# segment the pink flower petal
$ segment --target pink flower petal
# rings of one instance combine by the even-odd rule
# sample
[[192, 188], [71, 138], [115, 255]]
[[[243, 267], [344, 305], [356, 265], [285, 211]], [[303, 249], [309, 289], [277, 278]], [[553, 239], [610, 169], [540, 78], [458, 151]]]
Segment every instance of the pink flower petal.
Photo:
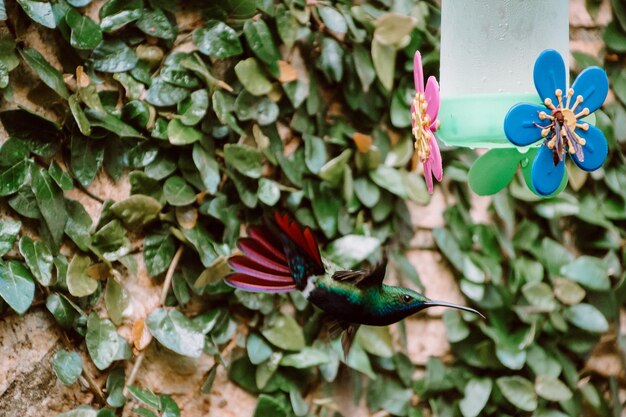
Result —
[[437, 181], [441, 182], [443, 174], [442, 161], [441, 155], [437, 141], [434, 134], [430, 133], [430, 155], [429, 160], [432, 160], [432, 172]]
[[421, 58], [421, 54], [416, 50], [414, 57], [414, 78], [415, 88], [418, 93], [424, 93], [424, 80], [422, 64]]
[[429, 193], [432, 194], [433, 192], [433, 184], [432, 173], [431, 162], [432, 164], [431, 158], [428, 158], [423, 164], [424, 170], [424, 174]]
[[430, 76], [427, 81], [425, 91], [425, 98], [427, 105], [426, 114], [430, 117], [431, 123], [431, 130], [437, 130], [432, 128], [436, 126], [435, 125], [436, 120], [438, 115], [440, 104], [440, 99], [439, 86], [434, 76]]

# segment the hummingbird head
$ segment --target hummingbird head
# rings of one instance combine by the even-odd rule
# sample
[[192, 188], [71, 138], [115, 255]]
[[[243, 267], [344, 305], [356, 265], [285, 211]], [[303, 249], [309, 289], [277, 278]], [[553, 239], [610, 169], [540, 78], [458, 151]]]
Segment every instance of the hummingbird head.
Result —
[[472, 308], [441, 301], [432, 300], [417, 292], [407, 288], [388, 286], [384, 286], [383, 295], [384, 302], [388, 307], [389, 312], [393, 311], [392, 315], [398, 317], [398, 320], [421, 311], [426, 308], [438, 306], [452, 308], [471, 312], [477, 314], [483, 318], [485, 318], [480, 312]]

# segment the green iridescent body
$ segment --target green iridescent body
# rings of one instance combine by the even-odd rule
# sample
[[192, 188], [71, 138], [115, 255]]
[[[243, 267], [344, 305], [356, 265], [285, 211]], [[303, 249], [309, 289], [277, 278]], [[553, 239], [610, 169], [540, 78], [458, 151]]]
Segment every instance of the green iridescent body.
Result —
[[383, 284], [379, 286], [374, 285], [363, 288], [353, 284], [335, 280], [328, 274], [315, 279], [315, 288], [310, 294], [309, 301], [330, 315], [342, 321], [367, 325], [384, 326], [394, 323], [427, 307], [425, 303], [429, 300], [421, 294], [406, 288], [390, 286]]

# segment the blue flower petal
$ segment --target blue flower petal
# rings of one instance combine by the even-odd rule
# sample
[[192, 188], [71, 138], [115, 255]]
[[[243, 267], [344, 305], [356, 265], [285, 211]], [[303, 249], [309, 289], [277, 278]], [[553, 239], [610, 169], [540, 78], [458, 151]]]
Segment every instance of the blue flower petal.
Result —
[[564, 96], [566, 92], [566, 71], [563, 59], [557, 51], [549, 49], [542, 52], [535, 62], [533, 74], [534, 82], [537, 91], [543, 102], [546, 98], [550, 98], [555, 105], [559, 104], [555, 94], [556, 89], [562, 89]]
[[534, 123], [544, 126], [549, 124], [550, 120], [540, 120], [538, 114], [542, 111], [546, 111], [546, 107], [528, 103], [518, 103], [510, 108], [504, 120], [504, 131], [508, 140], [517, 146], [527, 146], [532, 144], [541, 139], [541, 127], [537, 127]]
[[572, 86], [574, 90], [574, 99], [579, 95], [583, 96], [583, 102], [577, 107], [576, 112], [580, 111], [586, 107], [592, 113], [600, 107], [601, 107], [607, 97], [609, 86], [608, 78], [605, 71], [599, 67], [588, 67], [579, 74]]
[[541, 195], [547, 196], [555, 192], [561, 183], [565, 172], [565, 158], [555, 166], [553, 160], [553, 151], [546, 146], [542, 144], [533, 163], [531, 177], [532, 175], [532, 184], [536, 192]]
[[583, 151], [584, 161], [579, 161], [575, 154], [571, 156], [576, 165], [583, 170], [588, 171], [593, 171], [601, 167], [605, 161], [608, 153], [608, 147], [606, 139], [603, 133], [597, 128], [590, 125], [587, 131], [580, 129], [575, 130], [577, 134], [586, 140], [586, 144], [582, 147]]

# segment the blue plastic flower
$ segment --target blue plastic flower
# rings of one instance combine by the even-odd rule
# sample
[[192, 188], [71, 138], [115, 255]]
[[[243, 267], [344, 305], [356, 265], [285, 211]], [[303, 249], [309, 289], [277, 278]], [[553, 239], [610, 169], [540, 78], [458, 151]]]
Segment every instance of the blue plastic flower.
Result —
[[579, 168], [585, 171], [593, 171], [601, 167], [606, 159], [608, 151], [607, 142], [602, 132], [598, 128], [578, 120], [596, 111], [605, 101], [608, 91], [608, 79], [604, 70], [598, 67], [588, 67], [580, 73], [570, 89], [566, 89], [566, 68], [561, 56], [556, 50], [544, 50], [535, 61], [533, 76], [536, 89], [544, 104], [519, 103], [511, 107], [504, 120], [504, 131], [509, 141], [518, 146], [528, 146], [543, 140], [532, 166], [532, 184], [536, 192], [542, 195], [550, 195], [557, 190], [565, 174], [565, 158], [568, 153]]

